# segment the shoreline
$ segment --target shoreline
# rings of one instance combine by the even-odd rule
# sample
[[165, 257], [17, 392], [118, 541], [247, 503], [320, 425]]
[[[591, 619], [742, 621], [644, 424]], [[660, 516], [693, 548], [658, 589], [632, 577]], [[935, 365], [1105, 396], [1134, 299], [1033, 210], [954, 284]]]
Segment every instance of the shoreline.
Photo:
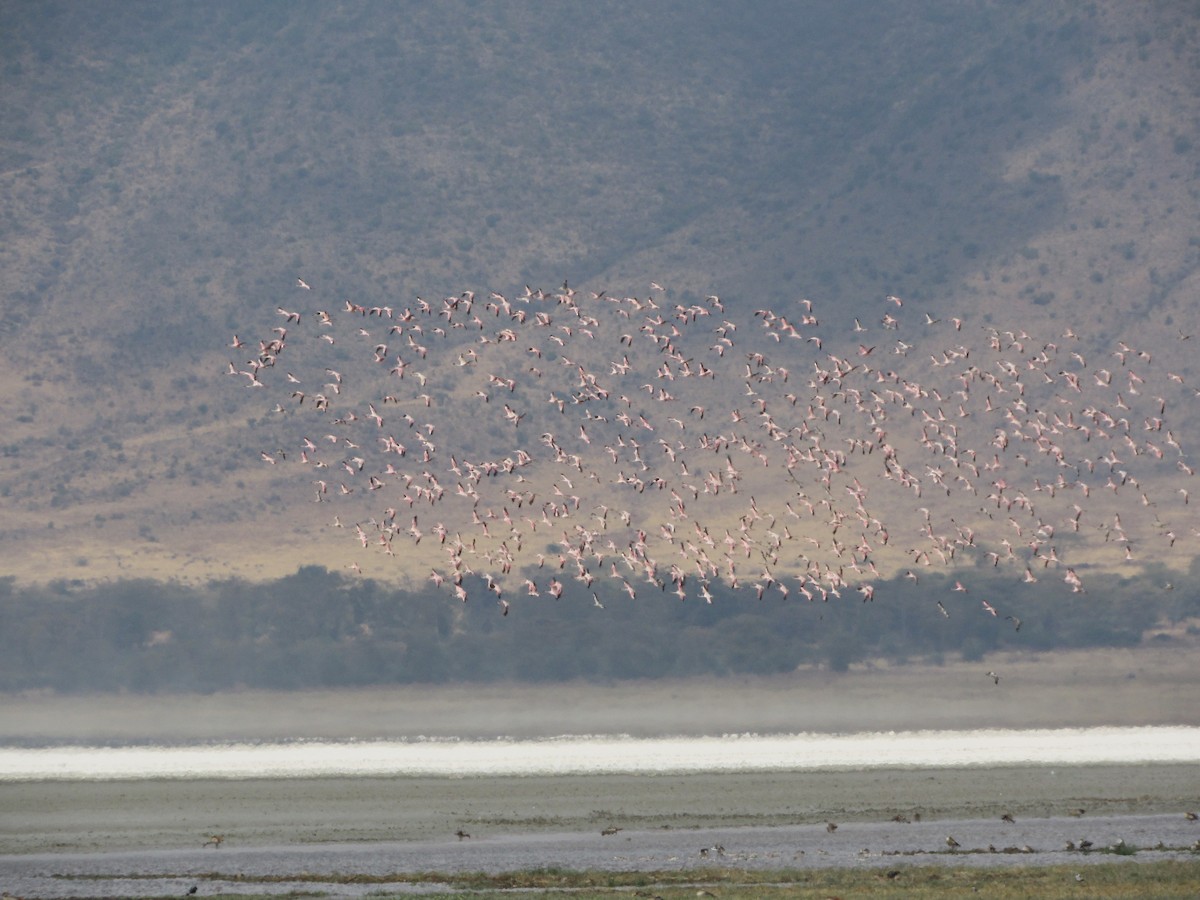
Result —
[[117, 781], [290, 780], [329, 778], [438, 778], [735, 775], [780, 773], [974, 769], [983, 771], [1006, 767], [1058, 767], [1200, 764], [1200, 727], [1136, 727], [883, 732], [861, 734], [735, 735], [700, 737], [634, 738], [620, 735], [562, 736], [544, 739], [497, 738], [485, 740], [429, 739], [414, 741], [297, 741], [273, 743], [214, 743], [168, 746], [145, 745], [104, 747], [73, 745], [31, 748], [0, 747], [0, 783]]

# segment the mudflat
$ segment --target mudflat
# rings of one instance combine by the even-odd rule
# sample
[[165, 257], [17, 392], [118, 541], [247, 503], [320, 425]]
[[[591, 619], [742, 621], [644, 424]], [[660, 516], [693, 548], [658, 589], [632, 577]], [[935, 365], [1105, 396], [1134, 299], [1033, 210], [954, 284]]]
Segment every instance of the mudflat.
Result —
[[1200, 765], [924, 769], [626, 776], [616, 775], [532, 777], [291, 779], [103, 782], [33, 782], [0, 784], [0, 854], [103, 852], [198, 847], [213, 834], [224, 835], [226, 847], [453, 840], [460, 829], [476, 840], [556, 833], [597, 833], [609, 827], [632, 831], [890, 822], [898, 816], [914, 820], [998, 820], [1006, 813], [1021, 819], [1068, 817], [1082, 808], [1089, 821], [1099, 816], [1171, 814], [1184, 821], [1184, 812], [1200, 808]]

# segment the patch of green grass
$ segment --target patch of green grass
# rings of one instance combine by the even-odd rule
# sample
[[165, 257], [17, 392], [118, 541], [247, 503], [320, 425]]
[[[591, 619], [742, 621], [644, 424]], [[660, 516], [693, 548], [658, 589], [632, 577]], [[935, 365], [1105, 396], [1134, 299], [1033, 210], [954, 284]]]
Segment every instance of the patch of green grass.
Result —
[[[517, 891], [539, 897], [584, 900], [633, 897], [672, 900], [710, 896], [731, 900], [794, 898], [798, 900], [868, 896], [882, 900], [953, 900], [966, 896], [988, 900], [1017, 900], [1035, 896], [1044, 900], [1193, 900], [1200, 895], [1200, 862], [1168, 860], [1145, 863], [1112, 862], [1074, 866], [1069, 865], [1005, 867], [897, 866], [893, 868], [751, 871], [732, 868], [716, 868], [694, 871], [612, 872], [551, 867], [497, 874], [424, 872], [381, 875], [298, 874], [263, 876], [241, 876], [212, 873], [187, 876], [197, 881], [214, 880], [245, 883], [303, 882], [313, 884], [313, 891], [299, 890], [283, 896], [321, 896], [322, 885], [379, 884], [369, 897], [410, 896], [389, 891], [388, 885], [441, 884], [450, 889], [438, 897], [478, 900], [500, 900]], [[243, 900], [254, 895], [237, 894]]]
[[[859, 896], [913, 900], [947, 900], [966, 896], [988, 900], [1087, 898], [1097, 900], [1157, 898], [1169, 900], [1200, 897], [1200, 865], [1190, 862], [1166, 861], [1139, 865], [1110, 863], [1080, 867], [1064, 866], [1005, 868], [898, 867], [894, 869], [751, 872], [736, 870], [707, 870], [703, 872], [611, 873], [560, 873], [575, 880], [571, 886], [529, 885], [525, 887], [540, 887], [539, 896], [589, 900], [619, 897], [656, 897], [668, 900], [713, 896], [733, 900], [796, 898], [802, 900]], [[498, 899], [503, 894], [478, 886], [472, 891], [451, 896]]]

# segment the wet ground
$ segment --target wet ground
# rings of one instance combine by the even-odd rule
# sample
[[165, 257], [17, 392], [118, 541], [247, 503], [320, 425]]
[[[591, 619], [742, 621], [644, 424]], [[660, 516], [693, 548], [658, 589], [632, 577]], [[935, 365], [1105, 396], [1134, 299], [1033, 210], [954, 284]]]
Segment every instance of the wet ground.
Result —
[[[1200, 826], [1181, 815], [1084, 816], [1005, 821], [994, 819], [842, 823], [832, 832], [826, 824], [761, 827], [632, 830], [518, 834], [419, 841], [206, 848], [11, 855], [0, 859], [0, 873], [5, 891], [21, 897], [59, 898], [184, 895], [194, 884], [197, 896], [225, 893], [262, 894], [304, 892], [350, 897], [386, 892], [438, 892], [449, 888], [405, 881], [405, 872], [501, 872], [549, 867], [629, 871], [682, 870], [694, 872], [701, 883], [706, 867], [771, 869], [845, 867], [898, 869], [925, 864], [992, 866], [1064, 863], [1082, 868], [1094, 862], [1196, 858], [1190, 848], [1200, 835]], [[304, 873], [304, 880], [263, 882], [258, 877], [287, 878]], [[347, 883], [355, 875], [373, 876], [364, 883]], [[948, 847], [950, 836], [960, 845]]]
[[591, 833], [610, 826], [635, 831], [810, 825], [889, 822], [895, 816], [994, 821], [1007, 811], [1019, 820], [1055, 819], [1083, 807], [1089, 816], [1177, 815], [1200, 810], [1200, 765], [1129, 765], [1111, 766], [843, 770], [673, 775], [607, 775], [550, 777], [235, 779], [0, 783], [0, 872], [6, 858], [17, 854], [186, 850], [198, 848], [212, 833], [226, 836], [222, 852], [253, 847], [442, 841], [463, 829], [480, 842], [537, 834]]
[[[197, 894], [317, 892], [339, 897], [442, 888], [407, 884], [404, 875], [419, 872], [499, 872], [546, 867], [623, 870], [695, 870], [700, 881], [704, 868], [895, 867], [930, 864], [1016, 865], [1199, 858], [1191, 849], [1200, 838], [1200, 824], [1184, 814], [1200, 809], [1200, 765], [924, 769], [595, 777], [282, 779], [0, 784], [0, 888], [18, 897], [181, 896], [194, 885]], [[224, 836], [219, 848], [203, 845], [215, 833]], [[373, 876], [368, 882], [347, 883], [354, 874]], [[1124, 842], [1124, 853], [1103, 852]], [[308, 880], [286, 880], [308, 872]]]

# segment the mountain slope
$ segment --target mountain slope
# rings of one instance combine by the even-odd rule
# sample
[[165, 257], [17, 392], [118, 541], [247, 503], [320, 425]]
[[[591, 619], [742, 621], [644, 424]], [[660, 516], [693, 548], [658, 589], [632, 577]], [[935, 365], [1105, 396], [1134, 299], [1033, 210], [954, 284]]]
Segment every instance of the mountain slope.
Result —
[[375, 303], [561, 283], [642, 294], [652, 279], [684, 297], [718, 293], [742, 322], [759, 306], [787, 309], [806, 296], [828, 311], [827, 332], [846, 334], [892, 293], [931, 313], [1053, 336], [1070, 326], [1104, 354], [1117, 339], [1166, 348], [1193, 328], [1200, 243], [1197, 197], [1197, 18], [1186, 4], [878, 3], [869, 22], [837, 3], [761, 4], [752, 16], [716, 4], [486, 5], [459, 4], [9, 4], [0, 9], [5, 88], [0, 92], [2, 227], [0, 375], [7, 421], [0, 474], [8, 570], [32, 581], [58, 577], [278, 575], [305, 561], [344, 565], [350, 554], [327, 540], [325, 514], [300, 503], [307, 491], [265, 469], [258, 456], [269, 409], [222, 378], [233, 333], [266, 331], [302, 277], [329, 295]]

